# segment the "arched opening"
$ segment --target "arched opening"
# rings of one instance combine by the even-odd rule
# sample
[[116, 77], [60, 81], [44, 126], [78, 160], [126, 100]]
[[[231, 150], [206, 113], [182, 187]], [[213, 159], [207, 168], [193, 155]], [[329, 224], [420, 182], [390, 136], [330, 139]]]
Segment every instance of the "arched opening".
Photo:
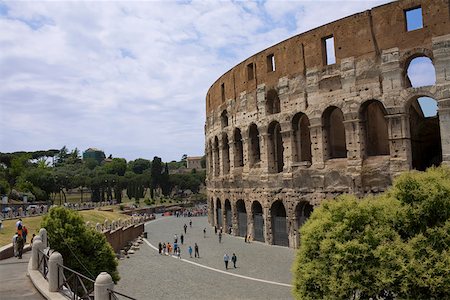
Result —
[[226, 110], [224, 110], [221, 114], [220, 121], [221, 119], [221, 127], [224, 128], [228, 126], [228, 115]]
[[264, 236], [264, 223], [263, 210], [261, 205], [258, 201], [254, 201], [252, 204], [252, 209], [253, 221], [254, 227], [253, 225], [254, 230], [253, 235], [254, 240], [260, 241], [263, 242], [265, 241]]
[[406, 87], [418, 87], [435, 85], [436, 81], [436, 75], [434, 66], [432, 60], [424, 54], [418, 54], [411, 57], [407, 65], [406, 70]]
[[379, 101], [375, 100], [371, 100], [364, 103], [361, 108], [360, 118], [361, 118], [363, 133], [365, 140], [365, 152], [366, 156], [389, 155], [389, 150], [388, 127], [387, 122], [385, 118], [386, 112], [383, 106]]
[[229, 148], [229, 144], [228, 137], [225, 133], [222, 138], [222, 151], [223, 169], [223, 174], [229, 174], [230, 168], [230, 163]]
[[222, 223], [223, 218], [222, 211], [221, 202], [219, 198], [217, 198], [216, 201], [216, 219], [217, 217], [216, 223], [219, 228], [222, 227], [223, 224]]
[[208, 221], [212, 222], [213, 224], [214, 222], [214, 198], [211, 198], [208, 204], [209, 204], [209, 208], [208, 206], [209, 212], [209, 216], [210, 216]]
[[343, 121], [344, 121], [343, 112], [338, 108], [333, 106], [328, 108], [323, 112], [324, 137], [326, 140], [328, 158], [346, 158], [347, 156], [345, 129]]
[[294, 142], [294, 161], [297, 162], [303, 162], [301, 161], [312, 162], [311, 147], [311, 142], [309, 126], [310, 125], [308, 117], [304, 113], [299, 113], [294, 116], [292, 121], [292, 125]]
[[214, 140], [213, 153], [214, 151], [214, 174], [216, 177], [220, 175], [220, 166], [219, 145], [219, 141], [217, 137], [217, 135]]
[[269, 126], [268, 132], [269, 154], [269, 171], [272, 173], [279, 173], [283, 171], [284, 164], [283, 155], [284, 150], [283, 146], [283, 142], [281, 132], [281, 125], [277, 122], [272, 122]]
[[234, 145], [235, 149], [234, 154], [234, 166], [237, 167], [242, 167], [244, 164], [243, 150], [243, 146], [242, 137], [240, 129], [236, 128], [234, 132]]
[[226, 222], [225, 226], [226, 225], [224, 229], [226, 229], [228, 233], [228, 229], [230, 227], [232, 227], [232, 214], [230, 201], [227, 198], [225, 201], [225, 208]]
[[256, 124], [251, 124], [250, 128], [249, 129], [250, 152], [250, 166], [253, 166], [259, 162], [260, 162], [260, 147], [259, 132], [257, 127]]
[[238, 217], [238, 235], [241, 236], [246, 236], [247, 234], [247, 214], [245, 204], [243, 200], [238, 200], [236, 204], [236, 208]]
[[267, 99], [266, 104], [266, 108], [267, 114], [275, 114], [280, 112], [280, 99], [279, 99], [277, 91], [273, 89], [272, 89], [268, 91], [266, 98]]
[[289, 246], [288, 233], [286, 215], [286, 211], [282, 201], [279, 200], [274, 202], [271, 208], [272, 225], [273, 245]]
[[313, 206], [311, 205], [307, 202], [300, 202], [296, 207], [296, 226], [298, 238], [297, 239], [298, 242], [297, 247], [300, 241], [299, 230], [301, 227], [307, 220], [310, 216], [313, 211]]
[[412, 101], [409, 107], [410, 135], [411, 140], [412, 162], [412, 168], [422, 171], [431, 166], [438, 166], [442, 161], [442, 153], [440, 131], [438, 110], [437, 109], [437, 103], [434, 99], [427, 97], [418, 97]]

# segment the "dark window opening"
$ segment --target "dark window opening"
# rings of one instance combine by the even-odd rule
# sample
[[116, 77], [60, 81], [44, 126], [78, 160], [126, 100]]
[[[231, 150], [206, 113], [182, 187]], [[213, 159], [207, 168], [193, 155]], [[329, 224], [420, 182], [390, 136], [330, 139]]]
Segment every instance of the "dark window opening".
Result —
[[221, 97], [223, 103], [225, 100], [225, 85], [223, 82], [221, 85]]
[[274, 54], [271, 54], [267, 56], [267, 72], [271, 72], [275, 71], [275, 59]]
[[267, 94], [267, 99], [266, 108], [267, 114], [275, 114], [280, 112], [280, 100], [276, 91], [277, 90], [271, 89], [273, 90], [269, 90]]
[[230, 168], [230, 159], [229, 142], [228, 137], [226, 134], [223, 136], [222, 143], [222, 156], [223, 170], [223, 174], [229, 174]]
[[234, 138], [234, 144], [235, 148], [234, 155], [235, 155], [234, 159], [234, 163], [235, 167], [241, 167], [244, 165], [243, 150], [243, 146], [241, 132], [239, 128], [235, 129]]
[[227, 112], [228, 111], [224, 110], [221, 115], [221, 124], [222, 128], [224, 128], [228, 126], [228, 117]]
[[250, 142], [250, 166], [253, 166], [259, 162], [260, 162], [260, 150], [259, 133], [258, 129], [255, 123], [250, 126], [249, 132]]
[[385, 118], [385, 111], [383, 105], [378, 101], [374, 100], [372, 101], [366, 102], [362, 108], [361, 115], [361, 120], [362, 120], [365, 139], [365, 152], [367, 156], [389, 155], [389, 151], [388, 128], [387, 122]]
[[268, 133], [269, 143], [269, 169], [270, 173], [278, 173], [283, 172], [284, 162], [284, 150], [280, 124], [277, 122], [273, 122], [269, 127]]
[[406, 29], [407, 31], [411, 31], [423, 28], [422, 8], [420, 7], [416, 7], [414, 8], [408, 9], [404, 11], [406, 23]]
[[255, 64], [251, 63], [247, 65], [247, 71], [248, 79], [249, 81], [254, 79], [254, 65]]
[[343, 121], [344, 121], [344, 117], [342, 112], [339, 108], [335, 107], [330, 107], [325, 110], [323, 116], [324, 132], [324, 136], [326, 140], [328, 158], [346, 158], [347, 156], [345, 129]]
[[294, 153], [294, 161], [297, 162], [307, 161], [310, 162], [312, 161], [311, 148], [311, 142], [309, 126], [310, 125], [308, 117], [304, 114], [300, 113], [294, 116], [292, 123], [294, 143], [295, 144]]

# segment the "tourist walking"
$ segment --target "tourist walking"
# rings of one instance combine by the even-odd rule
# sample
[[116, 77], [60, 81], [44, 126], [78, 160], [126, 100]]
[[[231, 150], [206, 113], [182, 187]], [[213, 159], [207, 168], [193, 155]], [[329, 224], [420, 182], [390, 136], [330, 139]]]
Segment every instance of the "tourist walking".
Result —
[[233, 253], [231, 260], [232, 260], [234, 268], [236, 268], [237, 255], [236, 257], [235, 253]]
[[206, 238], [206, 228], [203, 229], [204, 238]]
[[174, 236], [174, 243], [177, 243], [178, 241], [178, 237], [176, 233]]
[[26, 240], [28, 233], [28, 231], [25, 225], [23, 225], [22, 228], [22, 236], [24, 240], [24, 244], [26, 244]]
[[192, 220], [191, 218], [189, 223], [191, 228], [192, 228]]
[[177, 255], [180, 260], [181, 258], [181, 250], [179, 246], [177, 249]]
[[182, 246], [184, 243], [184, 236], [185, 235], [181, 234], [180, 239]]
[[217, 236], [217, 226], [215, 224], [214, 229], [214, 231]]
[[166, 252], [167, 248], [166, 243], [163, 243], [163, 254], [167, 255], [166, 254]]
[[224, 258], [225, 268], [228, 269], [228, 266], [229, 258], [228, 254], [225, 253]]
[[187, 229], [187, 225], [185, 223], [184, 225], [184, 233], [186, 234]]
[[219, 238], [219, 243], [221, 243], [222, 239], [222, 234], [220, 231], [218, 236]]
[[248, 235], [246, 233], [245, 235], [245, 243], [247, 243], [247, 239]]
[[195, 252], [195, 256], [196, 258], [199, 257], [197, 258], [201, 257], [199, 255], [199, 248], [196, 242], [194, 248]]
[[18, 258], [21, 259], [22, 259], [22, 255], [24, 246], [24, 240], [22, 236], [23, 235], [18, 235], [17, 239], [16, 239], [18, 254]]
[[160, 241], [158, 245], [159, 252], [160, 256], [162, 252], [162, 244]]
[[192, 257], [192, 251], [193, 251], [191, 246], [189, 246], [188, 250], [190, 257], [191, 259]]

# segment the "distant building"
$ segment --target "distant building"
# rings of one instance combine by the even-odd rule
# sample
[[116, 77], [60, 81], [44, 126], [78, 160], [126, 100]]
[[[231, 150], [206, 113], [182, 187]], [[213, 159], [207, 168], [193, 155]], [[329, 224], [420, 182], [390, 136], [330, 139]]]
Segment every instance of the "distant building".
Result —
[[91, 158], [95, 159], [99, 164], [106, 158], [105, 154], [102, 150], [95, 148], [89, 148], [84, 152], [83, 153], [83, 160], [85, 160]]
[[187, 169], [196, 169], [198, 170], [203, 169], [201, 165], [202, 156], [191, 156], [186, 158], [187, 165]]

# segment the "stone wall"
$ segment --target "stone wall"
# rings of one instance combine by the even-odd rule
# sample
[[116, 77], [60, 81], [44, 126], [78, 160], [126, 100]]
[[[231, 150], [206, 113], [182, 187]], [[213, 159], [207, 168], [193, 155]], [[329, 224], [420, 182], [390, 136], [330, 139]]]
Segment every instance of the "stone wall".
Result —
[[[220, 77], [210, 88], [206, 97], [206, 120], [207, 188], [210, 222], [225, 227], [232, 226], [236, 235], [244, 231], [268, 243], [298, 246], [298, 228], [313, 208], [324, 199], [344, 193], [352, 193], [358, 196], [382, 192], [390, 186], [394, 177], [401, 172], [412, 169], [423, 169], [431, 165], [450, 163], [450, 29], [449, 2], [441, 0], [420, 1], [416, 0], [404, 0], [387, 4], [342, 19], [293, 37], [258, 53], [242, 62]], [[430, 57], [435, 69], [436, 81], [433, 86], [412, 87], [407, 72], [411, 60], [417, 57]], [[423, 19], [423, 28], [411, 31], [406, 30], [405, 11], [421, 6]], [[438, 116], [433, 119], [425, 118], [416, 100], [422, 96], [434, 98], [438, 104]], [[324, 40], [330, 36], [334, 38], [336, 64], [327, 64]], [[271, 66], [271, 59], [275, 60], [275, 71]], [[241, 199], [245, 205], [237, 205]], [[261, 206], [262, 212], [254, 209]]]

